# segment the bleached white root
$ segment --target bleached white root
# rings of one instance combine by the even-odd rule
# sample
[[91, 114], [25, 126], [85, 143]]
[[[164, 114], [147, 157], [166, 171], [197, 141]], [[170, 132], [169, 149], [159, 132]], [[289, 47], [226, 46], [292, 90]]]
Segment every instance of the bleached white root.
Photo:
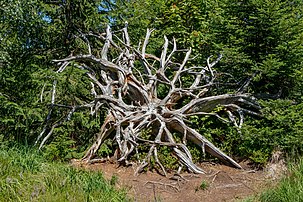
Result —
[[[129, 157], [137, 152], [140, 144], [149, 145], [149, 151], [135, 172], [140, 173], [149, 164], [152, 158], [166, 176], [167, 173], [158, 155], [159, 148], [163, 146], [170, 147], [175, 156], [179, 159], [180, 165], [187, 167], [192, 173], [206, 173], [194, 163], [186, 142], [190, 141], [201, 147], [201, 150], [215, 156], [224, 163], [241, 169], [239, 164], [219, 149], [202, 135], [186, 124], [185, 120], [193, 116], [213, 116], [224, 122], [229, 122], [238, 127], [242, 126], [245, 113], [254, 115], [258, 115], [259, 105], [253, 97], [240, 91], [234, 94], [212, 94], [212, 90], [216, 88], [217, 73], [213, 67], [218, 63], [222, 56], [211, 61], [212, 56], [208, 58], [206, 66], [188, 66], [192, 50], [178, 50], [175, 39], [171, 45], [166, 37], [164, 37], [164, 45], [160, 59], [152, 54], [147, 54], [146, 50], [152, 30], [148, 30], [141, 49], [132, 48], [126, 25], [121, 31], [122, 37], [115, 35], [108, 26], [105, 38], [104, 35], [95, 36], [104, 43], [100, 58], [93, 55], [87, 37], [83, 37], [88, 44], [89, 50], [87, 54], [73, 56], [53, 61], [61, 65], [57, 73], [63, 72], [71, 62], [76, 67], [85, 70], [88, 77], [91, 81], [91, 91], [94, 98], [90, 103], [84, 103], [78, 106], [68, 106], [55, 104], [55, 82], [53, 89], [51, 111], [55, 107], [63, 107], [71, 110], [63, 121], [67, 121], [77, 109], [85, 107], [90, 109], [91, 114], [97, 113], [104, 107], [108, 109], [108, 113], [95, 141], [82, 159], [88, 162], [92, 160], [105, 139], [114, 133], [114, 139], [118, 145], [118, 162], [128, 162]], [[43, 140], [40, 145], [40, 149], [53, 132], [53, 129], [60, 124], [51, 125], [47, 123], [37, 141], [44, 136]], [[142, 130], [147, 128], [153, 129], [152, 139], [143, 139]], [[158, 97], [160, 84], [168, 89], [163, 99]], [[180, 63], [176, 62], [174, 56], [185, 51], [184, 59]], [[183, 134], [182, 142], [177, 142], [173, 134], [177, 132]], [[177, 103], [184, 98], [191, 99], [188, 103], [178, 107]], [[184, 82], [184, 78], [191, 78], [191, 85]], [[110, 62], [109, 58], [114, 58]]]

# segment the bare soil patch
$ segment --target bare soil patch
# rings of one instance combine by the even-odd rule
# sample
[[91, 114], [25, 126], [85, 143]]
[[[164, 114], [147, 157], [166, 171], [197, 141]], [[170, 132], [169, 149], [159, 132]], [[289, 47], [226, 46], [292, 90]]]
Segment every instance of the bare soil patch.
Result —
[[188, 202], [193, 201], [205, 201], [209, 202], [234, 201], [246, 198], [247, 196], [255, 194], [261, 191], [267, 183], [271, 181], [267, 176], [266, 172], [262, 171], [254, 170], [247, 163], [242, 163], [243, 170], [233, 168], [223, 165], [206, 163], [200, 164], [200, 167], [208, 173], [198, 175], [187, 173], [179, 174], [170, 173], [168, 177], [164, 177], [155, 172], [149, 171], [138, 176], [134, 176], [134, 168], [119, 166], [109, 163], [80, 164], [75, 162], [72, 164], [91, 170], [100, 170], [103, 172], [106, 179], [112, 179], [113, 175], [117, 177], [117, 184], [118, 188], [126, 188], [130, 197], [134, 199], [134, 201], [162, 201], [167, 202], [184, 201]]

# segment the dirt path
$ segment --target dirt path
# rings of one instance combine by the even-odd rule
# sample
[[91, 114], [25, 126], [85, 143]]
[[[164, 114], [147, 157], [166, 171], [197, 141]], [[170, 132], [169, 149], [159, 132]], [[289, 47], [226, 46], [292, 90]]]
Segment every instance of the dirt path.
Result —
[[107, 179], [111, 179], [113, 175], [117, 177], [117, 186], [120, 188], [124, 187], [128, 190], [129, 196], [133, 198], [136, 201], [160, 201], [169, 202], [184, 201], [188, 202], [195, 201], [218, 202], [225, 201], [233, 201], [245, 198], [250, 195], [257, 193], [262, 189], [268, 180], [265, 173], [262, 171], [256, 171], [245, 164], [242, 164], [244, 170], [235, 169], [222, 165], [201, 164], [200, 166], [208, 173], [204, 175], [194, 175], [187, 173], [182, 174], [182, 176], [170, 174], [168, 178], [163, 177], [157, 173], [149, 172], [141, 174], [135, 178], [133, 168], [129, 167], [117, 167], [117, 165], [108, 163], [95, 163], [97, 164], [82, 165], [85, 169], [94, 170], [102, 170], [102, 171]]

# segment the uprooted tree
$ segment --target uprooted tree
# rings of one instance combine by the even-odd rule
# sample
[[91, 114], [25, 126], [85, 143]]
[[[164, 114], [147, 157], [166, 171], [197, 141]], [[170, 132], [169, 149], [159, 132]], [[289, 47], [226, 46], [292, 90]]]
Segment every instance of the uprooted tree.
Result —
[[[165, 169], [158, 157], [159, 147], [164, 146], [170, 147], [182, 166], [186, 166], [189, 171], [196, 173], [205, 173], [202, 169], [193, 163], [191, 154], [187, 146], [187, 140], [201, 147], [202, 151], [206, 152], [219, 159], [224, 163], [241, 169], [239, 164], [216, 147], [201, 134], [187, 124], [187, 119], [193, 116], [213, 116], [224, 122], [231, 123], [237, 127], [242, 127], [244, 113], [257, 115], [260, 108], [255, 98], [248, 94], [243, 93], [249, 82], [244, 83], [234, 94], [218, 94], [218, 84], [217, 80], [219, 73], [212, 68], [221, 58], [221, 54], [217, 59], [208, 58], [205, 66], [189, 65], [191, 50], [178, 50], [175, 38], [170, 43], [165, 36], [161, 57], [146, 53], [148, 43], [153, 30], [147, 30], [145, 40], [135, 48], [131, 43], [126, 24], [125, 28], [114, 32], [107, 26], [106, 33], [98, 34], [88, 33], [79, 35], [88, 46], [88, 54], [72, 55], [66, 58], [52, 61], [59, 66], [57, 73], [64, 71], [68, 66], [72, 65], [86, 71], [86, 75], [91, 81], [91, 92], [94, 98], [91, 102], [80, 105], [71, 106], [55, 103], [56, 91], [56, 82], [54, 80], [50, 108], [44, 129], [40, 134], [36, 143], [41, 140], [40, 149], [52, 134], [53, 130], [65, 121], [68, 121], [76, 110], [86, 108], [92, 114], [98, 113], [103, 108], [107, 108], [107, 115], [94, 143], [88, 150], [82, 160], [86, 162], [96, 157], [96, 153], [106, 138], [112, 138], [117, 144], [117, 161], [128, 163], [129, 157], [137, 152], [140, 144], [148, 145], [149, 150], [143, 160], [138, 165], [137, 172], [142, 171], [150, 162], [152, 157], [166, 175]], [[70, 110], [64, 119], [52, 125], [48, 122], [55, 107], [62, 107]], [[103, 42], [102, 52], [98, 57], [92, 54], [92, 50], [89, 40], [90, 36]], [[145, 139], [141, 131], [148, 128], [151, 132], [152, 139]], [[182, 134], [182, 141], [177, 141], [174, 135], [175, 133]], [[166, 89], [164, 96], [159, 96], [159, 87]], [[180, 62], [176, 61], [184, 53]]]

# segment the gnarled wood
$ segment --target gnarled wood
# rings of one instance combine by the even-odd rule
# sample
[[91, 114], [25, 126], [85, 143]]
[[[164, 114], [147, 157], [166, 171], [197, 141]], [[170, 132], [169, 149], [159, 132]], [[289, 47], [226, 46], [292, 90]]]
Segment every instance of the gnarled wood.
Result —
[[[72, 63], [76, 67], [87, 71], [87, 75], [91, 82], [91, 91], [94, 98], [92, 102], [79, 106], [66, 106], [55, 103], [55, 81], [52, 96], [51, 110], [55, 107], [65, 107], [72, 110], [65, 120], [69, 120], [75, 110], [82, 107], [90, 108], [90, 113], [95, 114], [102, 108], [108, 108], [108, 113], [94, 143], [89, 149], [83, 158], [84, 161], [90, 161], [94, 156], [106, 138], [113, 134], [118, 145], [118, 162], [128, 162], [129, 156], [134, 154], [140, 144], [145, 144], [151, 146], [146, 157], [137, 168], [138, 173], [149, 164], [152, 157], [166, 176], [166, 171], [158, 156], [158, 148], [162, 146], [170, 147], [179, 160], [181, 166], [185, 166], [194, 173], [205, 173], [202, 169], [193, 163], [192, 157], [186, 145], [190, 141], [200, 146], [203, 152], [207, 152], [219, 159], [224, 163], [241, 169], [239, 164], [219, 149], [202, 135], [186, 124], [183, 120], [193, 116], [213, 116], [225, 122], [229, 122], [238, 127], [242, 126], [245, 113], [257, 115], [260, 108], [255, 98], [238, 90], [235, 94], [212, 94], [218, 75], [213, 67], [218, 63], [222, 55], [212, 61], [212, 57], [207, 58], [206, 66], [188, 66], [191, 50], [178, 50], [175, 38], [171, 45], [168, 39], [164, 36], [164, 45], [160, 58], [145, 52], [152, 30], [148, 30], [142, 47], [138, 49], [132, 47], [126, 26], [119, 32], [123, 37], [121, 39], [107, 27], [105, 37], [101, 35], [96, 37], [103, 42], [101, 58], [93, 55], [89, 44], [88, 54], [71, 56], [63, 59], [53, 61], [60, 65], [57, 73], [64, 71]], [[57, 125], [52, 126], [48, 124], [44, 128], [37, 140], [45, 136], [40, 146], [41, 148]], [[154, 140], [144, 139], [141, 131], [146, 128], [151, 128]], [[160, 84], [166, 86], [168, 90], [162, 99], [158, 98]], [[174, 57], [177, 52], [184, 52], [184, 59], [179, 63]], [[173, 132], [183, 133], [182, 142], [176, 142]], [[183, 98], [191, 98], [190, 102], [184, 105], [176, 104]], [[191, 86], [182, 82], [184, 77], [192, 77]], [[86, 36], [84, 42], [89, 43]], [[220, 108], [220, 113], [215, 112]], [[51, 116], [50, 112], [47, 119]], [[226, 116], [222, 116], [224, 112]]]

